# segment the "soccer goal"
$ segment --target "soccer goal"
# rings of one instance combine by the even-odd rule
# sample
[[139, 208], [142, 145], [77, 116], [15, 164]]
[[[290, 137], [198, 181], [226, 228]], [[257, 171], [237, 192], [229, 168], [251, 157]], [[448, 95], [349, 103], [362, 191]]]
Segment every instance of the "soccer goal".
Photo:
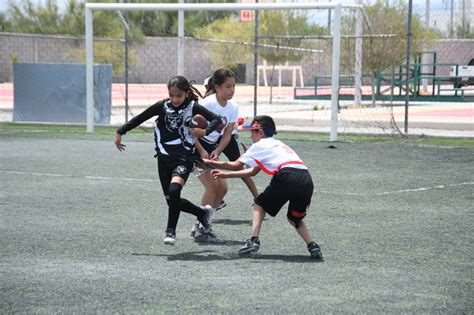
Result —
[[[94, 12], [105, 11], [127, 12], [133, 11], [176, 12], [179, 19], [178, 42], [175, 55], [177, 67], [173, 75], [183, 74], [183, 56], [187, 54], [187, 46], [183, 46], [184, 36], [183, 17], [185, 12], [196, 11], [204, 12], [225, 11], [241, 12], [240, 16], [245, 18], [247, 13], [282, 12], [326, 12], [331, 18], [328, 22], [328, 35], [331, 39], [330, 44], [325, 46], [325, 52], [330, 55], [327, 67], [330, 74], [330, 141], [337, 141], [338, 127], [340, 62], [341, 50], [341, 18], [343, 9], [349, 9], [356, 12], [357, 26], [354, 30], [355, 46], [354, 80], [355, 90], [355, 104], [360, 103], [361, 69], [360, 52], [362, 45], [360, 38], [363, 20], [363, 6], [358, 4], [344, 5], [339, 2], [312, 2], [308, 3], [178, 3], [174, 4], [164, 3], [153, 4], [149, 3], [85, 3], [86, 45], [86, 78], [87, 108], [87, 133], [94, 133], [94, 101], [93, 94], [94, 34], [93, 16]], [[265, 44], [265, 40], [261, 40], [257, 46], [255, 42], [255, 49], [265, 50], [267, 54], [267, 59], [271, 59], [275, 50], [281, 54], [285, 51], [290, 51], [287, 57], [291, 60], [296, 52], [309, 55], [308, 59], [311, 63], [318, 58], [316, 55], [321, 51], [316, 48], [307, 46], [315, 41], [316, 36], [312, 36], [310, 27], [300, 36], [291, 36], [291, 34], [279, 34], [287, 37], [282, 39], [290, 44], [283, 46], [280, 41], [277, 45]], [[279, 86], [285, 75], [284, 71], [289, 70], [287, 76], [296, 75], [294, 69], [299, 70], [298, 79], [303, 82], [303, 73], [306, 69], [294, 61], [292, 65], [288, 62], [273, 65], [273, 72], [278, 73]], [[224, 43], [222, 47], [253, 45], [251, 43], [234, 40], [220, 40]], [[255, 60], [255, 76], [252, 84], [257, 87], [260, 82], [255, 82], [259, 71], [257, 67], [259, 60]], [[305, 41], [304, 47], [296, 47], [290, 43]], [[312, 87], [315, 74], [311, 73], [309, 83]], [[284, 29], [283, 25], [291, 22], [288, 17], [288, 21], [275, 28]], [[235, 55], [235, 52], [229, 51], [227, 55]], [[202, 41], [211, 41], [202, 37]], [[163, 67], [170, 66], [163, 63]], [[269, 71], [272, 72], [272, 68], [268, 67]], [[215, 39], [213, 44], [217, 44]], [[293, 78], [292, 82], [297, 81]]]

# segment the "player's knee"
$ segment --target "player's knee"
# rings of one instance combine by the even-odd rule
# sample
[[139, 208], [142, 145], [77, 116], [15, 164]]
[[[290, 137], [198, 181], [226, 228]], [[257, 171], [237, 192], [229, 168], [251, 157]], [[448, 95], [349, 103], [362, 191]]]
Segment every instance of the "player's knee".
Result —
[[168, 195], [169, 193], [169, 203], [171, 206], [176, 205], [180, 202], [181, 196], [180, 196], [182, 188], [182, 185], [181, 185], [177, 183], [171, 183], [170, 185]]
[[224, 185], [219, 185], [218, 188], [219, 192], [224, 195], [227, 193], [228, 189], [228, 187], [226, 183], [222, 184]]
[[305, 216], [306, 216], [306, 212], [302, 212], [293, 210], [289, 210], [291, 211], [288, 211], [287, 216], [289, 223], [297, 229], [299, 228], [300, 224]]

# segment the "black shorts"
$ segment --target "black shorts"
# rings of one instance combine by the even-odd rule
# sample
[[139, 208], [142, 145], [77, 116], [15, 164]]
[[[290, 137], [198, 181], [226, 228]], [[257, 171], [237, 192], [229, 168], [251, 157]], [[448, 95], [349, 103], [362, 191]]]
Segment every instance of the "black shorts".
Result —
[[[226, 147], [222, 152], [227, 157], [229, 161], [235, 161], [241, 156], [240, 152], [238, 140], [239, 135], [237, 134], [233, 134], [230, 139], [229, 143]], [[222, 138], [221, 136], [216, 143], [212, 144], [209, 143], [204, 140], [200, 140], [200, 142], [202, 146], [209, 154], [216, 149]]]
[[163, 191], [164, 195], [168, 195], [169, 188], [171, 181], [173, 177], [178, 176], [184, 179], [186, 182], [188, 178], [194, 167], [195, 162], [191, 160], [167, 159], [158, 157], [158, 170], [160, 181]]
[[308, 170], [286, 167], [281, 169], [278, 173], [274, 175], [270, 183], [262, 193], [255, 199], [255, 203], [263, 208], [265, 212], [272, 216], [276, 216], [283, 206], [289, 201], [288, 211], [295, 211], [305, 213], [310, 204], [314, 188], [313, 182], [310, 174]]

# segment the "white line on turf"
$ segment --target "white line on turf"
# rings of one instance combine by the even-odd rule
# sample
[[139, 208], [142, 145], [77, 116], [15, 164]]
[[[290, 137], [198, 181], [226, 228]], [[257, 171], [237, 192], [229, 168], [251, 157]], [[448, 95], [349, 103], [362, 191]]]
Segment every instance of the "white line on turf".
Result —
[[87, 179], [107, 180], [116, 180], [131, 181], [150, 182], [156, 182], [159, 180], [151, 179], [143, 179], [131, 178], [113, 177], [115, 178], [107, 177], [88, 176], [83, 177]]
[[[430, 190], [439, 189], [462, 186], [467, 185], [474, 185], [474, 182], [465, 182], [461, 183], [443, 185], [439, 185], [428, 187], [424, 187], [381, 192], [365, 193], [340, 192], [334, 191], [315, 191], [315, 193], [333, 194], [340, 195], [363, 196], [382, 196], [386, 195], [407, 193], [416, 192], [426, 191]], [[23, 175], [41, 176], [48, 177], [72, 177], [81, 178], [81, 176], [75, 176], [66, 174], [46, 173], [33, 172], [15, 171], [0, 170], [0, 173]], [[119, 180], [126, 181], [149, 182], [159, 182], [159, 179], [146, 179], [134, 178], [112, 177], [90, 176], [82, 176], [82, 178], [87, 179], [95, 180], [114, 181]]]
[[416, 192], [426, 191], [436, 189], [441, 189], [445, 188], [462, 186], [467, 185], [473, 185], [474, 183], [474, 182], [463, 182], [465, 183], [460, 183], [444, 185], [438, 185], [430, 187], [423, 187], [419, 188], [405, 189], [390, 191], [381, 192], [367, 193], [357, 193], [345, 192], [323, 191], [319, 191], [320, 193], [335, 194], [342, 195], [365, 196], [381, 196], [385, 195], [398, 194]]
[[10, 171], [0, 170], [0, 172], [12, 174], [27, 175], [39, 176], [58, 177], [71, 177], [71, 175], [62, 174], [48, 173], [29, 172], [17, 171]]

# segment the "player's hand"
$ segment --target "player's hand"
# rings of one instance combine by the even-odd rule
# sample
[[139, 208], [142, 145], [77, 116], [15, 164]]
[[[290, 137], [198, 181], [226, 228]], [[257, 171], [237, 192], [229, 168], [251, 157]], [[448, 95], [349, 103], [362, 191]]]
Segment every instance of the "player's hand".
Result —
[[200, 155], [202, 159], [209, 159], [209, 155], [207, 151], [206, 150], [202, 150], [202, 152], [200, 152]]
[[211, 171], [211, 174], [214, 180], [217, 180], [219, 178], [225, 178], [225, 172], [224, 172], [221, 170], [215, 169]]
[[220, 153], [218, 150], [215, 150], [211, 152], [210, 157], [211, 160], [218, 160]]
[[195, 128], [190, 128], [190, 131], [193, 136], [197, 138], [200, 138], [206, 135], [206, 133], [205, 129]]
[[115, 135], [115, 139], [114, 142], [118, 150], [121, 151], [125, 150], [126, 145], [125, 145], [121, 143], [122, 135], [120, 133], [116, 133]]
[[211, 169], [215, 169], [216, 167], [214, 161], [214, 160], [204, 158], [202, 159], [203, 163], [207, 166], [207, 168]]

